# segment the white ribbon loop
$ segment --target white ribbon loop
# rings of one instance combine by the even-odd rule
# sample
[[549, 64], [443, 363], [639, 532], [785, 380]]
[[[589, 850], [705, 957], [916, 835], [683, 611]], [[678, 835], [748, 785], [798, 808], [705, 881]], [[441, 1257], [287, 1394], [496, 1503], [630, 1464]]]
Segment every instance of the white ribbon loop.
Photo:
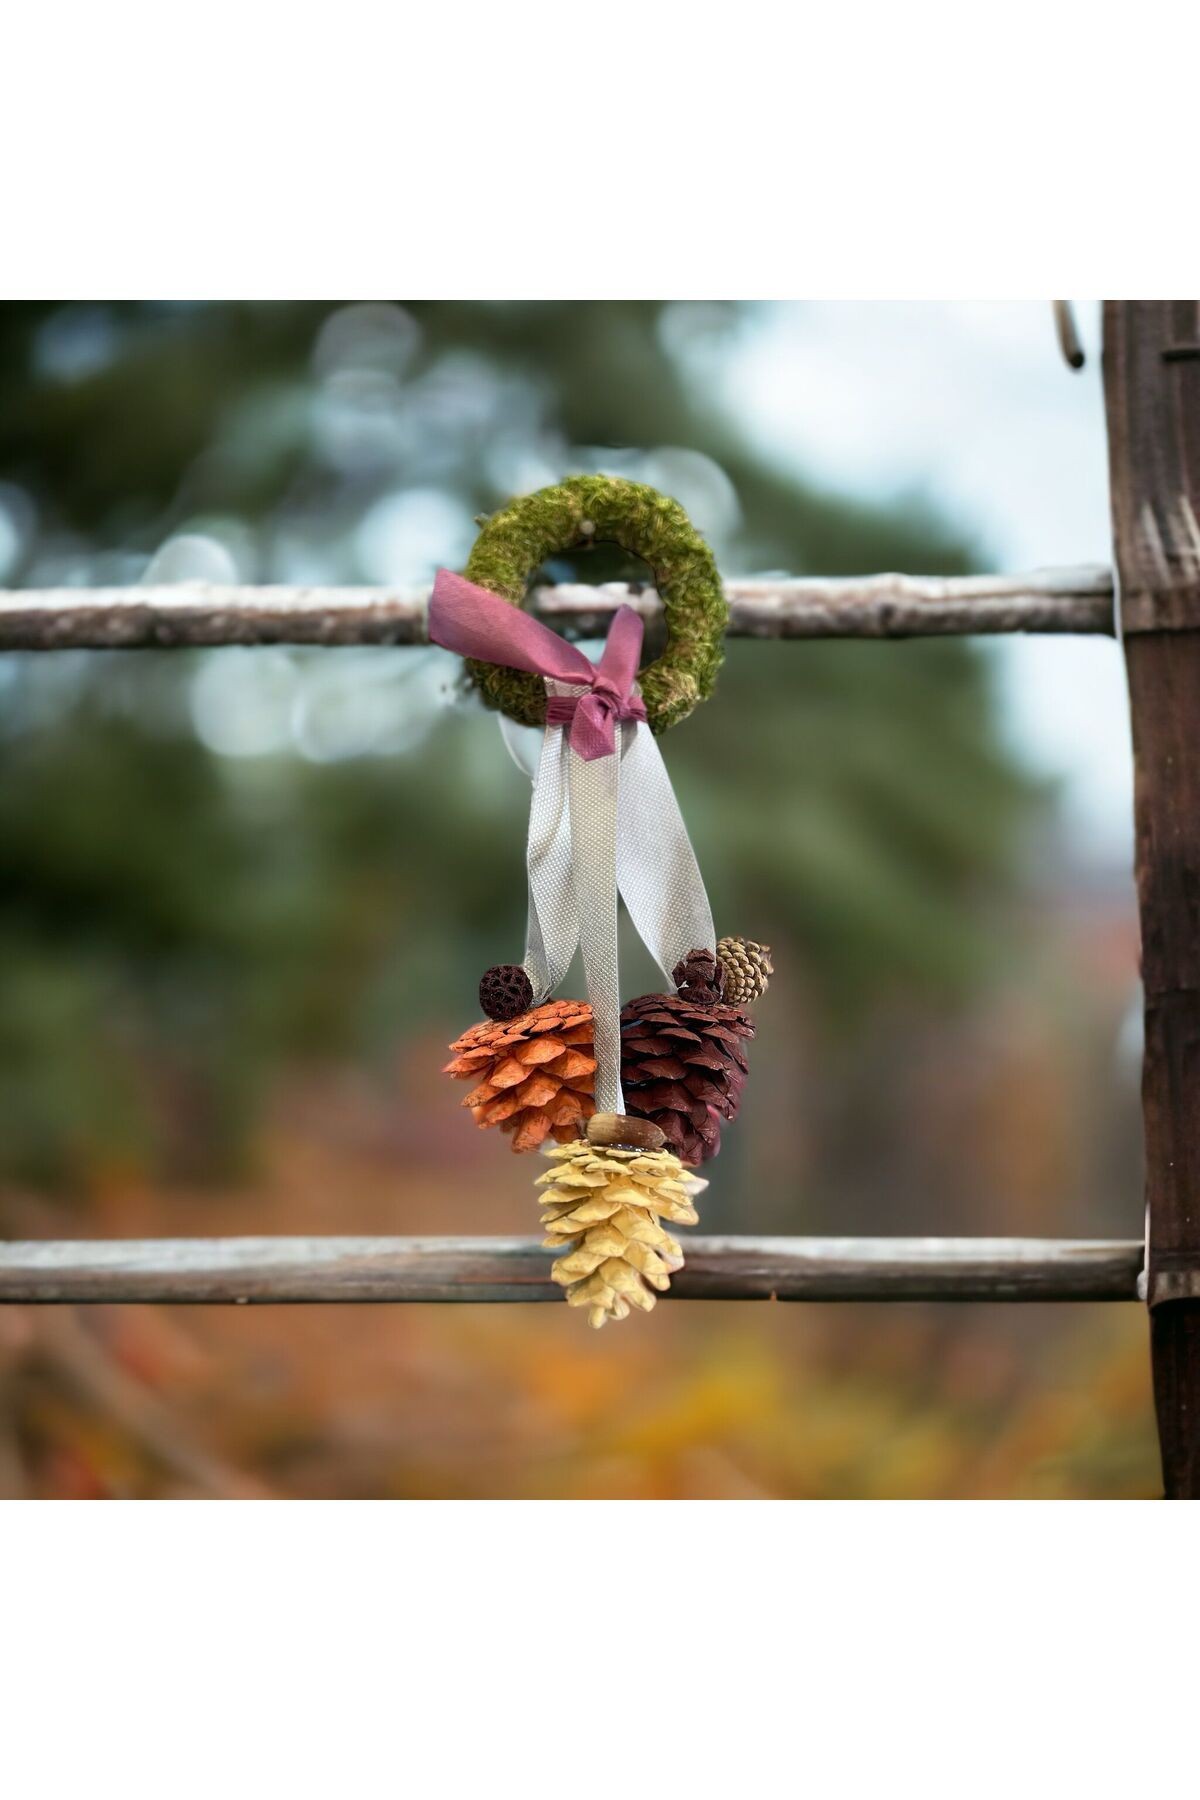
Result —
[[569, 802], [564, 770], [570, 751], [561, 725], [547, 727], [533, 780], [527, 848], [528, 905], [525, 967], [532, 985], [534, 1002], [539, 1004], [553, 993], [565, 976], [579, 940], [579, 918], [575, 899]]
[[668, 988], [673, 987], [673, 969], [688, 952], [699, 947], [715, 951], [715, 928], [706, 889], [658, 743], [647, 724], [622, 727], [621, 801], [616, 873], [619, 890], [638, 933], [661, 970]]
[[[621, 1113], [617, 895], [619, 889], [635, 926], [669, 984], [676, 964], [691, 948], [715, 949], [715, 930], [703, 880], [659, 748], [647, 724], [628, 721], [617, 726], [615, 754], [586, 761], [573, 751], [561, 725], [547, 726], [533, 786], [527, 853], [529, 899], [525, 966], [539, 1003], [563, 980], [577, 944], [581, 944], [589, 1000], [593, 1012], [596, 1056], [595, 1099], [599, 1111]], [[546, 678], [548, 696], [576, 696], [581, 688]]]
[[620, 1009], [618, 955], [618, 916], [616, 870], [621, 777], [619, 748], [607, 757], [587, 762], [569, 747], [566, 755], [574, 881], [574, 898], [589, 1002], [592, 1008], [595, 1059], [594, 1094], [597, 1111], [622, 1114], [624, 1107], [620, 1078]]

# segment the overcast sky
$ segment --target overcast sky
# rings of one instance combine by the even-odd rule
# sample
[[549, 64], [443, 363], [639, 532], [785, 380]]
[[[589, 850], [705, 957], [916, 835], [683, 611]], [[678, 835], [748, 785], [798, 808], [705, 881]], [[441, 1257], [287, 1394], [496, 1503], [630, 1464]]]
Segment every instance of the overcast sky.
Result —
[[[728, 368], [726, 398], [754, 433], [823, 484], [866, 496], [925, 496], [980, 542], [990, 568], [1012, 571], [1110, 560], [1104, 429], [1098, 351], [1098, 306], [1075, 303], [1089, 363], [1081, 373], [1068, 370], [1057, 349], [1048, 301], [1029, 302], [819, 302], [766, 307]], [[1078, 856], [1127, 868], [1131, 854], [1132, 777], [1121, 653], [1113, 641], [1071, 638], [1010, 638], [991, 642], [999, 664], [1007, 730], [1016, 749], [1032, 767], [1063, 776], [1065, 821]]]

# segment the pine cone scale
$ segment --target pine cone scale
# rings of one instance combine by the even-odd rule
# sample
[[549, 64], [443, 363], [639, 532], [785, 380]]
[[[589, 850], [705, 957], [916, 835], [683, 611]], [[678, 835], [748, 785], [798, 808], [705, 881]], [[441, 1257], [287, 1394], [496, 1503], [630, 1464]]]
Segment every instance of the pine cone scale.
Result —
[[[471, 1109], [476, 1115], [480, 1123], [487, 1126], [499, 1124], [522, 1111], [522, 1103], [517, 1093], [509, 1093], [475, 1105]], [[467, 1106], [469, 1102], [464, 1100], [463, 1105]]]
[[729, 1089], [716, 1083], [696, 1078], [689, 1083], [689, 1090], [694, 1099], [721, 1110], [726, 1107], [729, 1097]]
[[687, 1074], [687, 1066], [676, 1057], [662, 1057], [650, 1056], [642, 1059], [638, 1065], [641, 1076], [647, 1080], [684, 1080]]

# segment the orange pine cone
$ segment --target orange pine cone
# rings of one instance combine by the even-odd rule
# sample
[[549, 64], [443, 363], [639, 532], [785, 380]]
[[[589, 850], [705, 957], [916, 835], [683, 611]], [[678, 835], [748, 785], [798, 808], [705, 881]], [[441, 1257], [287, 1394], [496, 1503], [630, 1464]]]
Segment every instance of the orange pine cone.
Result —
[[513, 1152], [535, 1149], [551, 1136], [561, 1144], [581, 1137], [583, 1123], [594, 1113], [593, 1082], [594, 1070], [592, 1010], [586, 1002], [551, 1000], [509, 1021], [485, 1021], [475, 1025], [450, 1046], [455, 1056], [443, 1071], [456, 1079], [473, 1079], [478, 1083], [463, 1101], [481, 1128], [496, 1125], [510, 1136]]

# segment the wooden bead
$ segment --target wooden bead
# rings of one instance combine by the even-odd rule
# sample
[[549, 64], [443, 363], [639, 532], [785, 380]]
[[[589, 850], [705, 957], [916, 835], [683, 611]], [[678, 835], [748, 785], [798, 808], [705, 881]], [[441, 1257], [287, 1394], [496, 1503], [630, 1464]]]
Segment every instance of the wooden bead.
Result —
[[662, 1149], [666, 1141], [664, 1132], [651, 1121], [638, 1117], [601, 1112], [592, 1115], [587, 1121], [586, 1130], [588, 1142], [597, 1147], [620, 1148], [645, 1151], [657, 1151]]

